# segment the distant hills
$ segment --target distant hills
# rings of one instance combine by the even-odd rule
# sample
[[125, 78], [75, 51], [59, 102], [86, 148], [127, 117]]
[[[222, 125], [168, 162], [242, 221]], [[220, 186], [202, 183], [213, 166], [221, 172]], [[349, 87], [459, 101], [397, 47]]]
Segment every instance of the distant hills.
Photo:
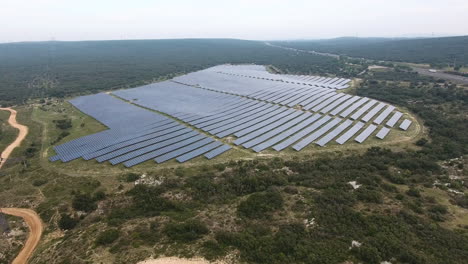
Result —
[[468, 65], [468, 36], [461, 36], [457, 37], [427, 38], [406, 39], [372, 38], [363, 38], [347, 37], [322, 40], [300, 41], [278, 41], [274, 44], [300, 49], [344, 55], [355, 57], [367, 58], [377, 60], [401, 61], [419, 63], [425, 63], [442, 66], [444, 64], [451, 64]]

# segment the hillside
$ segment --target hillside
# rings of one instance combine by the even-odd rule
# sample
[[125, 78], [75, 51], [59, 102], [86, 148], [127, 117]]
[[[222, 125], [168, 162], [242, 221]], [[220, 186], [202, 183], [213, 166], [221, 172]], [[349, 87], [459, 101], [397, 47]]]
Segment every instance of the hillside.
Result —
[[300, 56], [296, 53], [267, 46], [262, 42], [228, 39], [182, 39], [178, 40], [132, 40], [110, 41], [56, 42], [35, 42], [0, 44], [0, 104], [18, 104], [29, 98], [46, 97], [52, 96], [59, 97], [140, 85], [144, 83], [225, 63], [251, 63], [273, 65], [285, 70], [295, 72], [299, 71], [310, 73], [338, 72], [342, 69], [334, 59], [315, 55]]
[[340, 38], [324, 40], [283, 42], [276, 42], [276, 44], [284, 46], [307, 50], [314, 50], [320, 52], [325, 52], [345, 55], [353, 57], [360, 57], [378, 60], [401, 61], [419, 63], [428, 63], [433, 65], [450, 63], [451, 64], [456, 63], [462, 65], [468, 64], [468, 36], [461, 36], [459, 37], [429, 38], [413, 39], [397, 39], [375, 38]]

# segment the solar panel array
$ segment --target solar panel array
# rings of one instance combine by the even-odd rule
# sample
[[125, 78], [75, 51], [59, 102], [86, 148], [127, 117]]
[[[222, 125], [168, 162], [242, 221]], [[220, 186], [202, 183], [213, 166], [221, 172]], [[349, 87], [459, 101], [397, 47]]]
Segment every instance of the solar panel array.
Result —
[[[263, 66], [253, 65], [222, 65], [177, 77], [171, 80], [114, 92], [110, 95], [106, 94], [79, 97], [70, 101], [74, 106], [107, 126], [108, 130], [71, 141], [55, 147], [57, 154], [51, 160], [68, 161], [82, 157], [87, 160], [95, 159], [99, 162], [107, 161], [115, 165], [121, 163], [128, 167], [153, 159], [158, 163], [174, 159], [182, 163], [202, 155], [211, 159], [237, 146], [251, 149], [256, 152], [271, 148], [277, 151], [290, 147], [299, 151], [313, 143], [323, 147], [334, 140], [339, 144], [343, 144], [354, 137], [356, 142], [363, 143], [379, 127], [394, 127], [403, 115], [392, 106], [372, 99], [345, 94], [336, 91], [347, 87], [350, 80], [337, 77], [333, 78], [313, 76], [283, 75], [271, 74]], [[406, 119], [399, 127], [405, 131], [411, 123]], [[378, 138], [383, 138], [389, 132], [383, 133], [381, 128]], [[232, 145], [221, 143], [220, 138]]]
[[145, 161], [152, 159], [159, 163], [175, 158], [181, 162], [202, 155], [211, 150], [208, 146], [218, 147], [225, 144], [196, 131], [168, 117], [125, 102], [110, 95], [101, 93], [95, 95], [79, 97], [70, 101], [74, 106], [107, 126], [110, 129], [73, 140], [53, 148], [57, 154], [49, 159], [53, 161], [67, 162], [81, 157], [86, 160], [95, 159], [99, 162], [109, 161], [114, 165], [121, 163], [128, 167], [133, 166]]

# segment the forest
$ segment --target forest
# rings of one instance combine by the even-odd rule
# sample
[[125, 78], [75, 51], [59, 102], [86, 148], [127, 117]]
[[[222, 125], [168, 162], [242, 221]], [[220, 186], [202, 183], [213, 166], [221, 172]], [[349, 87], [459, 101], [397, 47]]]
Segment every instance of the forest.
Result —
[[267, 46], [263, 42], [228, 39], [184, 39], [182, 40], [132, 40], [110, 41], [62, 42], [57, 41], [0, 44], [0, 104], [21, 104], [32, 98], [57, 97], [64, 97], [115, 89], [132, 87], [221, 64], [226, 63], [251, 63], [276, 66], [287, 71], [296, 72], [300, 70], [307, 73], [324, 74], [331, 72], [342, 73], [343, 77], [350, 74], [334, 59], [316, 55], [306, 55]]
[[436, 67], [444, 67], [449, 65], [462, 66], [468, 65], [468, 36], [462, 36], [458, 37], [429, 38], [409, 39], [371, 38], [360, 38], [348, 37], [324, 40], [304, 41], [285, 41], [275, 42], [275, 44], [304, 50], [311, 50], [360, 58], [364, 58], [376, 60], [421, 63], [426, 63]]

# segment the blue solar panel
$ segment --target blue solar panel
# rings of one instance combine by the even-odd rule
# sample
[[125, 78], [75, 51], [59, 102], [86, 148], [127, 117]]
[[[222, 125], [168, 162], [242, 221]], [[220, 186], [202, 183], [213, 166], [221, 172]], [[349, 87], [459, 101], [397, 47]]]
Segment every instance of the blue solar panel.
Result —
[[231, 149], [232, 148], [228, 145], [224, 145], [222, 146], [217, 148], [205, 154], [205, 157], [209, 159], [211, 159]]
[[358, 135], [355, 139], [356, 142], [361, 143], [365, 140], [376, 130], [377, 126], [370, 124], [362, 133]]
[[272, 146], [277, 143], [300, 130], [309, 125], [318, 119], [318, 118], [322, 116], [318, 114], [315, 114], [293, 127], [264, 142], [263, 143], [258, 145], [253, 148], [254, 151], [259, 152], [267, 148]]
[[373, 123], [378, 125], [382, 123], [387, 116], [391, 114], [390, 113], [396, 108], [393, 106], [388, 106], [383, 112], [374, 119]]
[[400, 124], [399, 128], [403, 130], [407, 130], [411, 124], [412, 122], [410, 120], [406, 119]]
[[346, 120], [336, 128], [330, 132], [326, 135], [316, 142], [316, 144], [323, 147], [325, 145], [330, 141], [332, 140], [352, 124], [352, 121], [350, 120]]
[[344, 144], [346, 142], [360, 130], [364, 127], [365, 123], [361, 122], [358, 122], [341, 136], [337, 139], [336, 138], [336, 142], [340, 144]]
[[216, 141], [200, 148], [194, 150], [178, 157], [175, 159], [180, 162], [184, 162], [192, 159], [203, 154], [212, 150], [224, 144], [222, 142]]
[[295, 145], [292, 148], [298, 151], [302, 149], [324, 134], [331, 129], [337, 125], [342, 120], [339, 118], [334, 118], [329, 122], [319, 129], [310, 135], [300, 141]]
[[384, 103], [379, 103], [379, 104], [368, 112], [362, 119], [362, 121], [367, 122], [373, 117], [381, 110], [387, 105]]
[[390, 129], [385, 127], [381, 127], [383, 128], [377, 133], [376, 137], [380, 139], [384, 139], [390, 131]]
[[171, 159], [189, 152], [199, 148], [210, 143], [214, 141], [214, 139], [210, 138], [206, 138], [204, 139], [194, 143], [178, 149], [167, 153], [163, 155], [156, 158], [155, 159], [156, 163], [161, 163]]
[[386, 124], [387, 126], [392, 127], [397, 123], [397, 121], [404, 115], [400, 112], [395, 112], [388, 122]]
[[132, 167], [133, 166], [154, 158], [164, 154], [170, 152], [188, 145], [206, 138], [206, 137], [202, 135], [198, 135], [198, 136], [193, 137], [173, 144], [144, 154], [140, 156], [131, 159], [124, 162], [124, 166], [128, 167]]
[[332, 118], [329, 116], [323, 116], [323, 117], [319, 119], [307, 127], [280, 143], [274, 146], [273, 149], [277, 150], [278, 151], [282, 150], [286, 148], [295, 142], [299, 140], [310, 133], [315, 130], [323, 124], [329, 121]]

